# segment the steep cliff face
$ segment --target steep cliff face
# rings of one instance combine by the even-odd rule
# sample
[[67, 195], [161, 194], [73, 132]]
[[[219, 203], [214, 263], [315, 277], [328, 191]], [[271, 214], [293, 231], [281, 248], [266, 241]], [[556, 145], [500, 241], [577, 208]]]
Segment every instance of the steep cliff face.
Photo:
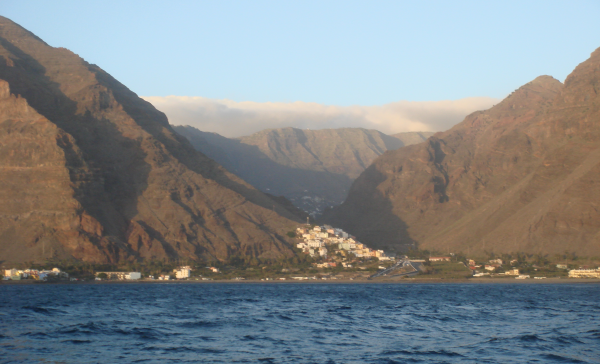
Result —
[[189, 126], [175, 126], [175, 130], [190, 140], [193, 146], [260, 190], [277, 195], [282, 195], [291, 200], [296, 206], [317, 216], [327, 207], [340, 204], [344, 199], [354, 179], [378, 156], [388, 150], [394, 150], [403, 146], [423, 141], [430, 133], [401, 133], [392, 137], [377, 131], [358, 128], [350, 128], [315, 130], [305, 130], [290, 128], [265, 130], [246, 137], [231, 139], [212, 133], [203, 132]]
[[98, 67], [90, 64], [68, 50], [49, 46], [29, 32], [7, 19], [0, 17], [0, 76], [1, 82], [0, 129], [0, 228], [0, 261], [18, 261], [73, 257], [84, 261], [111, 262], [127, 259], [159, 259], [184, 257], [194, 259], [225, 259], [234, 253], [269, 258], [293, 254], [285, 235], [298, 218], [271, 199], [194, 149], [186, 139], [173, 132], [165, 116]]
[[468, 253], [503, 252], [562, 253], [566, 250], [595, 255], [600, 254], [600, 195], [595, 185], [600, 179], [600, 114], [598, 94], [600, 87], [600, 51], [596, 50], [590, 59], [578, 66], [563, 85], [552, 77], [542, 76], [523, 86], [500, 103], [487, 111], [474, 113], [449, 131], [436, 134], [425, 143], [385, 153], [355, 181], [344, 204], [325, 214], [325, 220], [343, 226], [360, 238], [376, 246], [406, 248], [417, 245], [422, 248]]

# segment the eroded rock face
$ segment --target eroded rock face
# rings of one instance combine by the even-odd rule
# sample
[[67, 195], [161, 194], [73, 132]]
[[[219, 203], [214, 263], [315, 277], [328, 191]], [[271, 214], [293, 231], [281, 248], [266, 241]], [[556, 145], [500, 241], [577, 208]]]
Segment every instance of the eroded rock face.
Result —
[[600, 105], [598, 95], [600, 88], [600, 50], [597, 50], [568, 77], [564, 85], [550, 76], [542, 76], [521, 87], [499, 104], [486, 111], [475, 112], [449, 131], [435, 134], [424, 143], [385, 153], [356, 180], [344, 204], [326, 214], [325, 220], [348, 229], [361, 239], [375, 246], [405, 248], [415, 246], [442, 251], [471, 253], [498, 252], [562, 253], [566, 250], [588, 255], [598, 255], [600, 251], [600, 191], [596, 185], [600, 179]]
[[298, 219], [282, 206], [192, 148], [187, 140], [172, 131], [165, 116], [98, 67], [90, 64], [68, 50], [49, 46], [29, 32], [7, 19], [0, 18], [0, 165], [0, 261], [39, 261], [52, 258], [74, 258], [86, 261], [103, 262], [138, 259], [159, 259], [183, 257], [193, 259], [225, 259], [234, 253], [264, 258], [275, 258], [294, 254], [285, 236]]

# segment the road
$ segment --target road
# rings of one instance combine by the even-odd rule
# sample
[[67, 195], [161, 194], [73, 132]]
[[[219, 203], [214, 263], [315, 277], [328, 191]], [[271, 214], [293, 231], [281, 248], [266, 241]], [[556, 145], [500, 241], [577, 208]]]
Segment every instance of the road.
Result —
[[412, 265], [412, 264], [409, 259], [405, 258], [397, 261], [395, 264], [388, 268], [384, 270], [378, 272], [370, 276], [369, 279], [376, 278], [382, 276], [386, 276], [393, 272], [394, 271], [403, 268], [408, 267], [412, 268], [410, 271], [398, 274], [396, 275], [399, 276], [413, 274], [414, 274], [419, 271]]

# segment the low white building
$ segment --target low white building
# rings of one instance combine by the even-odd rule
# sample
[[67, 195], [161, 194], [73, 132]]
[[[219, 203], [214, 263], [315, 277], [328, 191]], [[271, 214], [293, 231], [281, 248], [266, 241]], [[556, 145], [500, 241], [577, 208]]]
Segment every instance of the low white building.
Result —
[[126, 280], [136, 280], [141, 279], [141, 273], [139, 272], [129, 272], [125, 277]]
[[106, 275], [108, 279], [125, 280], [137, 280], [141, 278], [141, 273], [139, 272], [97, 272], [96, 276], [102, 273], [106, 274]]
[[569, 277], [572, 278], [600, 278], [600, 269], [574, 269], [569, 271]]
[[4, 271], [4, 275], [5, 277], [9, 277], [16, 276], [18, 274], [18, 270], [13, 268], [14, 269], [7, 269]]

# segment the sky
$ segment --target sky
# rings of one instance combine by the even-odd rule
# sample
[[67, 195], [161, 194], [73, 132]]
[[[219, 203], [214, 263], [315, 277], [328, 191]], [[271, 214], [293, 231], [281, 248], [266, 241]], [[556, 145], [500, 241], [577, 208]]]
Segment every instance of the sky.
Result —
[[340, 106], [301, 102], [277, 103], [237, 102], [230, 100], [215, 100], [199, 97], [175, 96], [157, 97], [143, 97], [160, 110], [167, 114], [171, 123], [175, 125], [190, 125], [204, 131], [214, 132], [227, 137], [238, 137], [252, 134], [261, 130], [287, 127], [291, 126], [302, 129], [318, 129], [354, 127], [377, 130], [390, 135], [402, 132], [443, 131], [462, 121], [465, 116], [476, 110], [487, 109], [500, 100], [486, 97], [467, 98], [456, 100], [430, 101], [401, 101], [378, 106]]
[[[98, 65], [139, 95], [161, 103], [172, 123], [182, 123], [182, 118], [175, 115], [183, 100], [195, 99], [197, 108], [207, 104], [226, 110], [246, 110], [247, 103], [259, 103], [252, 116], [256, 121], [258, 109], [269, 111], [266, 120], [287, 104], [288, 116], [270, 124], [276, 127], [287, 121], [297, 123], [316, 112], [314, 106], [298, 112], [298, 104], [330, 106], [345, 110], [361, 107], [369, 108], [408, 102], [435, 108], [439, 101], [452, 101], [464, 108], [465, 100], [474, 100], [471, 113], [487, 99], [488, 107], [539, 75], [549, 74], [561, 81], [600, 44], [600, 1], [508, 1], [292, 1], [137, 1], [2, 0], [0, 4], [0, 13], [31, 31], [52, 46], [68, 48], [90, 62]], [[399, 113], [397, 125], [387, 124], [389, 130], [409, 130], [417, 124], [406, 123]], [[445, 125], [416, 120], [430, 130], [446, 128], [457, 121], [450, 117]], [[199, 120], [207, 112], [199, 112], [197, 126], [215, 125]], [[244, 120], [228, 129], [241, 132]], [[322, 117], [322, 127], [338, 125]], [[221, 129], [226, 129], [230, 120], [223, 116]]]

